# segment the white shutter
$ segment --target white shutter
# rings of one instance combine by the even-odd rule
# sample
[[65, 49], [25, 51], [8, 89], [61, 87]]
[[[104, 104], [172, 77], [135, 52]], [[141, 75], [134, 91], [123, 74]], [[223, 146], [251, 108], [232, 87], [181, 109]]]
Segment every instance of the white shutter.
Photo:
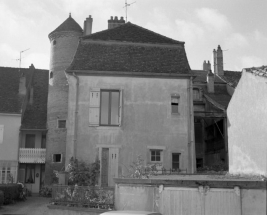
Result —
[[4, 125], [0, 125], [0, 144], [4, 143], [3, 142], [4, 130]]
[[99, 122], [100, 106], [100, 89], [96, 89], [91, 91], [90, 90], [89, 103], [89, 125], [92, 126], [99, 126]]
[[120, 98], [119, 111], [119, 126], [121, 126], [121, 125], [122, 121], [121, 123], [122, 119], [122, 92], [124, 91], [120, 90]]

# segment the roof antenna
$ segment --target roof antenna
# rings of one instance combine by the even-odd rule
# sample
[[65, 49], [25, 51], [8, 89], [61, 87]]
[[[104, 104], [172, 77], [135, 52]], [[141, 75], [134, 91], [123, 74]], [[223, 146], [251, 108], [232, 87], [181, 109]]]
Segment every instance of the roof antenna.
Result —
[[122, 8], [125, 8], [126, 16], [126, 23], [127, 21], [127, 8], [131, 5], [137, 2], [135, 1], [133, 2], [128, 4], [127, 1], [128, 0], [125, 0], [125, 6]]
[[21, 55], [22, 53], [30, 49], [29, 47], [28, 49], [21, 51], [20, 52], [19, 65], [19, 71], [20, 73], [21, 65], [21, 58], [22, 60]]

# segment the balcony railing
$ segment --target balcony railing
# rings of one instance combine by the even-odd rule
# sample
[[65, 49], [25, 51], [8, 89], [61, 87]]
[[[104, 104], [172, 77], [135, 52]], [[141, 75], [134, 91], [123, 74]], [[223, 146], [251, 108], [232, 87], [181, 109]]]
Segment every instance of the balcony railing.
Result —
[[20, 148], [19, 162], [22, 163], [45, 163], [46, 153], [46, 149], [40, 148]]

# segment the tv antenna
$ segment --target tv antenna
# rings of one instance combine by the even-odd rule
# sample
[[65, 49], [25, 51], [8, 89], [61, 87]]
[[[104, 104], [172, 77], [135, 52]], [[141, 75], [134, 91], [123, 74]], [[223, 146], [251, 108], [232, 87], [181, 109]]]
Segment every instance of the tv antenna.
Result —
[[133, 2], [128, 4], [127, 1], [128, 0], [125, 0], [125, 6], [122, 8], [125, 8], [126, 16], [126, 23], [127, 21], [127, 8], [131, 5], [137, 2], [135, 1]]
[[28, 49], [26, 49], [22, 51], [20, 51], [20, 58], [18, 59], [19, 61], [19, 71], [20, 73], [21, 65], [21, 58], [22, 60], [21, 55], [22, 53], [30, 49], [29, 47]]

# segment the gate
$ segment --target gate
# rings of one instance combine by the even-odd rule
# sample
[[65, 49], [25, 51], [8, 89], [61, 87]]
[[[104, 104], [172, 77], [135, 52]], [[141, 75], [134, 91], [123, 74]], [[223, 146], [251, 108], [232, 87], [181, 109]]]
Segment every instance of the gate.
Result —
[[159, 208], [160, 212], [165, 215], [192, 215], [190, 214], [199, 215], [212, 215], [216, 214], [225, 215], [241, 215], [241, 202], [240, 191], [238, 187], [235, 187], [235, 189], [222, 189], [212, 188], [200, 186], [199, 188], [193, 188], [171, 187], [166, 187], [162, 190], [160, 203]]

